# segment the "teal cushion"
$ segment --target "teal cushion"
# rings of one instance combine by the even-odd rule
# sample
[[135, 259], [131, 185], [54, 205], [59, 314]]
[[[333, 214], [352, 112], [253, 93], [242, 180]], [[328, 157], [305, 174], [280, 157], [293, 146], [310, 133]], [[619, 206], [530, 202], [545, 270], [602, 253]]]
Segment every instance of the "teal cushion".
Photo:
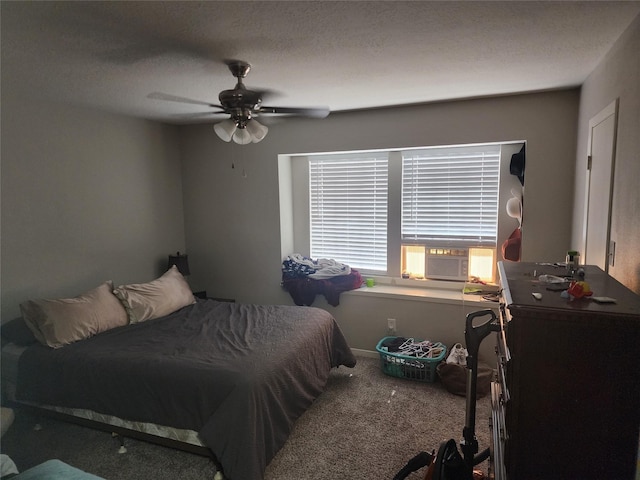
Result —
[[40, 480], [44, 479], [51, 480], [105, 480], [100, 477], [85, 472], [56, 459], [52, 459], [44, 462], [25, 471], [13, 477], [12, 480]]

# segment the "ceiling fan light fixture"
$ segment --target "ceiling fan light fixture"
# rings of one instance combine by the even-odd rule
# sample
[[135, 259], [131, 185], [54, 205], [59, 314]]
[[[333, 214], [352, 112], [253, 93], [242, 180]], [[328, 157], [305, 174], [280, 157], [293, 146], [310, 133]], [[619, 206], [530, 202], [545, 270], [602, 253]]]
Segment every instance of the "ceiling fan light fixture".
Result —
[[269, 91], [264, 90], [251, 90], [244, 85], [243, 81], [252, 67], [249, 63], [238, 60], [226, 60], [225, 62], [233, 76], [238, 80], [234, 89], [222, 90], [218, 97], [221, 104], [216, 104], [158, 92], [154, 92], [148, 95], [149, 98], [207, 106], [216, 109], [213, 113], [223, 113], [229, 115], [228, 119], [215, 124], [214, 129], [219, 138], [226, 142], [234, 142], [241, 145], [261, 142], [266, 136], [269, 129], [252, 118], [263, 113], [271, 114], [304, 116], [314, 118], [325, 118], [329, 113], [329, 109], [325, 107], [306, 108], [292, 107], [266, 106], [262, 105], [263, 95]]
[[251, 119], [246, 126], [246, 130], [250, 133], [251, 137], [253, 143], [257, 143], [264, 139], [268, 132], [268, 127], [260, 123], [256, 119]]
[[251, 143], [252, 139], [252, 135], [248, 132], [246, 128], [238, 128], [235, 132], [232, 137], [234, 142], [241, 145], [245, 145]]
[[236, 132], [237, 128], [235, 121], [231, 119], [227, 119], [214, 125], [214, 129], [219, 138], [226, 142], [230, 142], [234, 136]]

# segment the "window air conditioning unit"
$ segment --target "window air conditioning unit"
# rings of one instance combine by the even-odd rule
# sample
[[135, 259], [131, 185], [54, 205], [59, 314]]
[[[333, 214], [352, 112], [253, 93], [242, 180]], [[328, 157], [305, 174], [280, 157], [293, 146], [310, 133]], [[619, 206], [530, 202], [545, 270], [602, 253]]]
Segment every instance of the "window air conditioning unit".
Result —
[[430, 279], [443, 280], [451, 280], [466, 281], [469, 277], [469, 248], [433, 248], [427, 247], [426, 252], [426, 260], [425, 277]]

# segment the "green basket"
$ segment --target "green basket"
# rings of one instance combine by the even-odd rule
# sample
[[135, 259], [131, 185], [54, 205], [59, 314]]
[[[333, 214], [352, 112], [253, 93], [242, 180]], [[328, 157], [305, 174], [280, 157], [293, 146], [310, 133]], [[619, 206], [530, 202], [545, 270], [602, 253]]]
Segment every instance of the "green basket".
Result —
[[381, 347], [385, 341], [398, 337], [384, 337], [379, 342], [376, 349], [380, 355], [381, 366], [383, 373], [395, 377], [430, 383], [434, 382], [436, 378], [436, 368], [439, 363], [443, 361], [447, 354], [447, 350], [446, 346], [439, 342], [434, 342], [433, 346], [442, 347], [442, 352], [438, 357], [432, 358], [423, 358], [405, 355], [394, 352], [389, 352]]

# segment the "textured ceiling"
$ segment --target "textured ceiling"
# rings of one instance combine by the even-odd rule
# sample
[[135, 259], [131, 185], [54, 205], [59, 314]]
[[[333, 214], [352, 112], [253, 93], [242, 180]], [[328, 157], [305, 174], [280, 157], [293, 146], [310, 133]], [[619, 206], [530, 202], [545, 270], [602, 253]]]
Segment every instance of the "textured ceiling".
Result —
[[150, 92], [161, 92], [216, 103], [219, 91], [234, 87], [235, 81], [222, 60], [241, 59], [253, 64], [246, 86], [274, 91], [266, 103], [282, 106], [328, 106], [334, 111], [368, 108], [562, 88], [580, 85], [640, 11], [639, 1], [484, 2], [480, 1], [405, 1], [221, 2], [2, 2], [1, 7], [2, 87], [21, 88], [34, 97], [39, 95], [141, 117], [184, 124], [183, 114], [207, 111], [207, 107], [148, 99]]

